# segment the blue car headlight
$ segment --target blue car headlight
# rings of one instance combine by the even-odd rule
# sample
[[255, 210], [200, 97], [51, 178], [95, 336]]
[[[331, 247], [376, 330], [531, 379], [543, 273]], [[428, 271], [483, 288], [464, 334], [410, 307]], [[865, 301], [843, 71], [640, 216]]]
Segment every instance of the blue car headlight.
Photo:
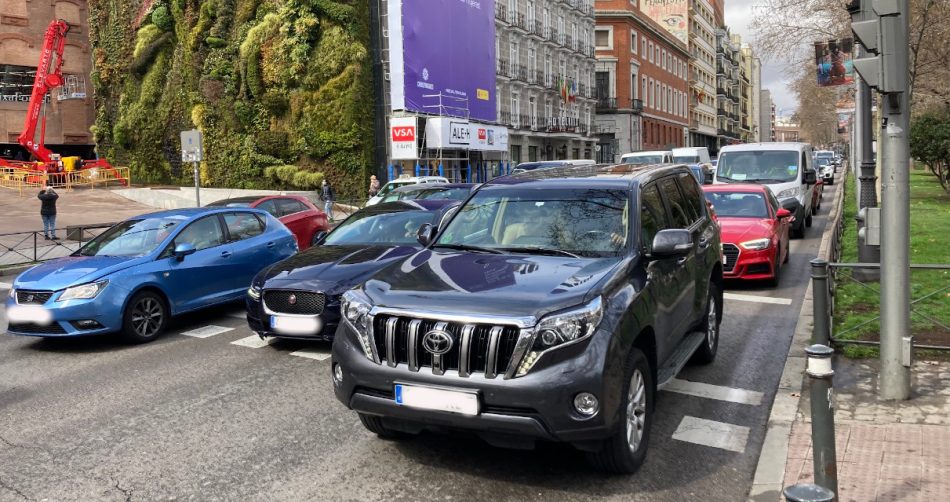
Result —
[[61, 294], [57, 301], [63, 301], [75, 299], [90, 299], [94, 298], [105, 288], [108, 283], [108, 280], [98, 281], [99, 282], [88, 283], [68, 288]]

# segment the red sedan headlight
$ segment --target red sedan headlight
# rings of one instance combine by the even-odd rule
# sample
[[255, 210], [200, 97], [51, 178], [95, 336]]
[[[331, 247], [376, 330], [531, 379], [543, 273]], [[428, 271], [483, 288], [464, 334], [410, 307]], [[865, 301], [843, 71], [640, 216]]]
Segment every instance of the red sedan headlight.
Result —
[[747, 250], [763, 250], [768, 248], [771, 243], [770, 239], [766, 238], [757, 239], [740, 243], [740, 247]]

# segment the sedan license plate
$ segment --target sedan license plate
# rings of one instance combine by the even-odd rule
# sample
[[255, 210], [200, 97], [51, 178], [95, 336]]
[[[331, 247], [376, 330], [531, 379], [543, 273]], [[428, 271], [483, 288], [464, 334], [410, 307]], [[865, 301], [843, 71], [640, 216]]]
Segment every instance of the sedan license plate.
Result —
[[478, 415], [479, 411], [478, 395], [472, 392], [456, 391], [427, 387], [409, 385], [395, 384], [395, 402], [399, 405], [420, 409], [440, 411], [472, 416]]
[[307, 317], [285, 316], [273, 315], [270, 319], [270, 326], [272, 330], [280, 334], [293, 335], [316, 335], [322, 328], [322, 323], [319, 317]]

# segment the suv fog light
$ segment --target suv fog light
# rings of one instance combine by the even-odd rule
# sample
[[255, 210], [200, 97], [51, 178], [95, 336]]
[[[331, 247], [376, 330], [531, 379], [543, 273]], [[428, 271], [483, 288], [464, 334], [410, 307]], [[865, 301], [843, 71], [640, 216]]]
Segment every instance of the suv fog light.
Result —
[[333, 376], [334, 380], [338, 383], [342, 383], [343, 377], [343, 373], [341, 365], [337, 364], [333, 364]]
[[587, 416], [594, 416], [599, 410], [599, 401], [592, 393], [582, 392], [575, 396], [573, 403], [575, 410], [582, 415]]

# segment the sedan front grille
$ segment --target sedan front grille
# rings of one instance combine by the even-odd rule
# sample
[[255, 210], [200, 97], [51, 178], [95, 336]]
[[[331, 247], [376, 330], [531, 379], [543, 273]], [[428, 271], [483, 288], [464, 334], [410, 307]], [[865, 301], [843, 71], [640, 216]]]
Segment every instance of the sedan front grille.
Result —
[[40, 291], [18, 290], [16, 292], [16, 300], [18, 304], [45, 304], [54, 293], [51, 291]]
[[[423, 367], [431, 368], [434, 375], [440, 375], [450, 370], [457, 371], [459, 376], [467, 377], [475, 373], [483, 373], [486, 378], [495, 378], [498, 374], [505, 375], [519, 363], [525, 347], [519, 347], [520, 331], [516, 326], [449, 322], [400, 316], [378, 315], [373, 318], [373, 336], [379, 358], [392, 367], [405, 363], [414, 372]], [[436, 355], [426, 347], [426, 337], [431, 332], [440, 332], [450, 340], [444, 353]]]
[[304, 315], [318, 315], [322, 314], [325, 306], [325, 294], [306, 291], [282, 290], [265, 290], [263, 295], [265, 305], [270, 311], [283, 314]]
[[733, 244], [723, 244], [723, 253], [726, 259], [726, 262], [724, 266], [724, 272], [728, 273], [733, 271], [737, 263], [740, 253], [739, 248]]

